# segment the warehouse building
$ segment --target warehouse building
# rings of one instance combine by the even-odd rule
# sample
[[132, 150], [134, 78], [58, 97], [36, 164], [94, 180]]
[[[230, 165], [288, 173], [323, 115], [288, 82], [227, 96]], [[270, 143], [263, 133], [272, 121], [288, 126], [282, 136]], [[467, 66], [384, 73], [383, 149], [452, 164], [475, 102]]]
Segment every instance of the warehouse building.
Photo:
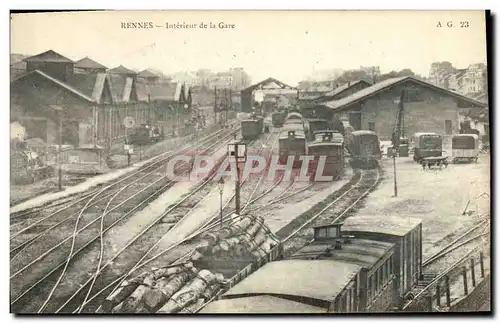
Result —
[[486, 105], [480, 102], [412, 77], [402, 77], [385, 80], [340, 99], [323, 102], [315, 106], [316, 114], [330, 119], [337, 117], [345, 123], [350, 124], [355, 130], [371, 130], [377, 132], [381, 139], [390, 139], [392, 133], [397, 111], [401, 97], [402, 91], [404, 91], [404, 111], [403, 122], [405, 135], [409, 136], [417, 132], [434, 132], [444, 135], [458, 134], [459, 126], [459, 113], [469, 109], [485, 109]]

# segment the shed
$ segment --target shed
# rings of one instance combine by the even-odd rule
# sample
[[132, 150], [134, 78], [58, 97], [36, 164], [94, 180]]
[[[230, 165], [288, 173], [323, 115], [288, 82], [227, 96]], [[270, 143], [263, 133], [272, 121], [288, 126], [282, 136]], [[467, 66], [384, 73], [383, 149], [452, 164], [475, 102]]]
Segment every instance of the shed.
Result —
[[241, 93], [241, 108], [242, 112], [251, 112], [253, 105], [253, 94], [255, 90], [259, 90], [263, 89], [266, 85], [275, 84], [280, 89], [284, 89], [293, 90], [294, 88], [274, 78], [270, 77], [266, 79], [249, 87], [242, 90]]
[[340, 120], [349, 122], [356, 130], [367, 129], [372, 129], [376, 131], [380, 138], [390, 138], [398, 109], [402, 91], [404, 91], [404, 110], [403, 117], [404, 133], [410, 134], [424, 131], [450, 135], [458, 132], [459, 109], [476, 108], [485, 108], [485, 104], [467, 97], [413, 77], [412, 76], [387, 79], [340, 99], [323, 102], [318, 105], [328, 109], [332, 115], [337, 115]]

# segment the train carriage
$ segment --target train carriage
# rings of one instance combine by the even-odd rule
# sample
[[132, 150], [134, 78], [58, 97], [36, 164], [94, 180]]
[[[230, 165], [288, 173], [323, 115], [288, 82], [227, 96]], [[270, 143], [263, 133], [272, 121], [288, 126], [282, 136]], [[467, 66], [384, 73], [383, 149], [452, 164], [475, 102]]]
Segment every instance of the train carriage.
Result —
[[443, 150], [442, 146], [443, 144], [441, 135], [434, 133], [422, 133], [415, 133], [412, 138], [412, 142], [414, 150], [414, 155], [413, 159], [418, 162], [425, 158], [430, 157], [441, 157]]
[[358, 238], [390, 242], [396, 244], [394, 265], [394, 271], [396, 278], [396, 283], [394, 287], [394, 305], [399, 305], [417, 284], [422, 272], [422, 221], [408, 216], [392, 216], [388, 215], [378, 216], [367, 216], [357, 215], [348, 219], [343, 224], [342, 231], [347, 234], [356, 236]]
[[359, 131], [354, 131], [346, 135], [346, 147], [350, 155], [352, 166], [358, 168], [371, 168], [376, 166], [382, 155], [380, 147], [380, 143], [377, 135], [375, 132], [366, 130], [357, 130]]
[[299, 157], [307, 154], [306, 138], [305, 133], [303, 129], [303, 125], [299, 123], [285, 123], [281, 129], [279, 137], [279, 162], [283, 164], [287, 164], [289, 156], [293, 156], [294, 158], [293, 167], [300, 167], [301, 163]]
[[280, 127], [284, 124], [285, 120], [285, 116], [284, 112], [280, 111], [279, 111], [272, 113], [272, 123], [274, 127]]
[[327, 119], [318, 118], [316, 119], [307, 119], [309, 127], [309, 136], [310, 140], [314, 140], [314, 133], [317, 131], [329, 130], [330, 128], [329, 124]]
[[479, 136], [475, 134], [459, 134], [452, 137], [452, 158], [454, 163], [463, 162], [468, 162], [477, 161], [480, 151], [480, 147]]
[[333, 176], [334, 179], [338, 179], [342, 174], [344, 166], [344, 149], [343, 136], [336, 132], [332, 131], [315, 131], [314, 134], [315, 140], [307, 145], [308, 156], [313, 156], [314, 160], [310, 162], [310, 168], [309, 173], [314, 175], [319, 169], [320, 164], [319, 159], [322, 155], [325, 159], [324, 167], [320, 175], [327, 176]]
[[260, 131], [259, 124], [257, 120], [255, 119], [250, 119], [248, 120], [242, 120], [241, 123], [241, 131], [243, 139], [248, 140], [252, 140], [258, 138], [261, 132]]

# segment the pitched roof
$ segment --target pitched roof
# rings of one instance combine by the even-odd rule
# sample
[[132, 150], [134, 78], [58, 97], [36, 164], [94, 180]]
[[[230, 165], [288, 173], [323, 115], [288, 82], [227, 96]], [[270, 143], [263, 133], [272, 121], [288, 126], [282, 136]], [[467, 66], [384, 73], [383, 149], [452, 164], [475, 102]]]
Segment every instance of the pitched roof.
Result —
[[158, 78], [160, 77], [151, 71], [147, 69], [144, 70], [138, 73], [139, 78], [140, 77], [149, 78]]
[[298, 299], [303, 297], [327, 301], [333, 301], [338, 293], [342, 291], [351, 280], [362, 268], [358, 265], [330, 260], [284, 260], [280, 261], [269, 262], [225, 293], [224, 296], [229, 295], [255, 294], [260, 295], [278, 294], [294, 296]]
[[133, 75], [137, 74], [136, 72], [123, 66], [124, 65], [119, 65], [119, 66], [109, 70], [108, 72], [112, 74], [123, 75]]
[[29, 62], [33, 61], [42, 62], [42, 61], [53, 62], [61, 62], [74, 63], [73, 61], [66, 57], [52, 50], [48, 50], [48, 51], [32, 56], [26, 58], [23, 60]]
[[406, 77], [393, 78], [385, 80], [363, 89], [339, 100], [334, 100], [322, 103], [322, 105], [334, 110], [345, 108], [353, 104], [382, 92], [397, 84], [409, 81], [441, 92], [476, 105], [480, 107], [485, 107], [485, 105], [480, 102], [438, 86], [432, 84], [415, 78], [410, 76], [404, 76]]
[[251, 296], [238, 298], [222, 299], [210, 303], [203, 308], [199, 313], [204, 314], [208, 313], [213, 314], [219, 313], [221, 314], [232, 313], [267, 314], [274, 313], [278, 314], [293, 313], [326, 313], [328, 309], [277, 297], [265, 295], [261, 295], [259, 296]]
[[32, 76], [33, 75], [38, 75], [52, 82], [58, 86], [76, 95], [82, 99], [89, 102], [93, 102], [93, 99], [89, 96], [77, 89], [71, 85], [65, 83], [57, 79], [52, 77], [45, 73], [39, 70], [35, 70], [31, 72], [26, 74], [16, 79], [11, 82], [11, 86], [18, 82], [19, 81]]
[[85, 57], [75, 62], [75, 66], [76, 68], [91, 69], [107, 69], [107, 67], [93, 60], [88, 57]]
[[242, 90], [243, 91], [247, 92], [252, 91], [256, 89], [269, 84], [274, 83], [280, 87], [284, 89], [296, 89], [274, 78], [270, 77], [266, 79], [247, 88]]
[[67, 82], [71, 86], [92, 99], [93, 101], [98, 102], [100, 101], [104, 86], [106, 77], [106, 73], [99, 73], [97, 74], [76, 74]]
[[339, 94], [345, 91], [358, 84], [363, 83], [370, 85], [369, 83], [364, 80], [356, 80], [358, 81], [350, 82], [346, 83], [333, 90], [326, 93], [320, 97], [317, 98], [317, 102], [327, 98], [329, 99], [333, 99]]
[[182, 84], [177, 82], [173, 82], [153, 84], [148, 84], [137, 82], [136, 85], [137, 96], [139, 101], [149, 101], [147, 100], [156, 101], [179, 101], [181, 96]]

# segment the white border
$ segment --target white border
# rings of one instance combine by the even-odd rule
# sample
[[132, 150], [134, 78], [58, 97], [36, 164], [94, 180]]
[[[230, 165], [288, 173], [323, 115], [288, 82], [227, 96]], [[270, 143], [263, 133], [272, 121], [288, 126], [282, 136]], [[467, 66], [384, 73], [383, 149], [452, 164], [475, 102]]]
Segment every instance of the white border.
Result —
[[[354, 9], [379, 10], [386, 9], [437, 10], [490, 9], [495, 13], [500, 2], [496, 0], [478, 0], [472, 1], [458, 0], [446, 2], [439, 2], [435, 0], [421, 0], [413, 2], [389, 1], [352, 0], [339, 2], [326, 2], [315, 0], [302, 1], [292, 0], [283, 1], [255, 0], [251, 2], [225, 1], [202, 1], [184, 0], [167, 4], [162, 1], [143, 0], [137, 1], [126, 0], [114, 1], [91, 0], [70, 2], [66, 0], [52, 1], [36, 1], [11, 0], [2, 2], [2, 6], [6, 9], [14, 8], [19, 9], [57, 9], [61, 8], [68, 9], [112, 9], [116, 10], [183, 9], [234, 9], [238, 10], [247, 9], [283, 9], [287, 10], [300, 9], [311, 9], [315, 10], [326, 9]], [[9, 71], [7, 63], [10, 59], [8, 50], [4, 50], [1, 54], [4, 63], [0, 65], [2, 70], [3, 82], [1, 89], [4, 93], [5, 100], [1, 110], [4, 127], [0, 128], [3, 133], [1, 137], [4, 142], [5, 152], [9, 146], [9, 92]], [[4, 179], [2, 189], [2, 202], [5, 202], [4, 227], [5, 232], [2, 236], [4, 240], [1, 259], [8, 259], [9, 234], [8, 229], [9, 181]], [[2, 295], [0, 302], [4, 308], [2, 313], [8, 315], [7, 321], [14, 320], [13, 316], [9, 314], [9, 267], [8, 263], [2, 267], [1, 291]], [[8, 48], [9, 35], [8, 12], [3, 10], [5, 22], [1, 26], [1, 34], [4, 41], [4, 46]], [[9, 178], [7, 153], [5, 158], [1, 159], [1, 170], [5, 174], [3, 178]], [[419, 318], [415, 317], [417, 321], [440, 320], [446, 317], [429, 318], [431, 317]], [[85, 317], [84, 320], [93, 322], [103, 320], [103, 318], [95, 318]], [[372, 319], [388, 319], [383, 317], [366, 317]], [[495, 93], [500, 93], [497, 82], [495, 89]], [[495, 42], [498, 42], [498, 33], [495, 33]], [[183, 321], [190, 321], [195, 318], [184, 318]], [[361, 320], [361, 318], [350, 318], [350, 320]], [[333, 321], [341, 318], [334, 316]], [[269, 318], [260, 318], [260, 320], [269, 320]], [[464, 317], [467, 321], [472, 318]], [[158, 319], [167, 319], [162, 316]], [[287, 320], [290, 318], [284, 318], [280, 320]], [[393, 319], [405, 319], [396, 317]], [[309, 320], [302, 317], [301, 320]], [[498, 117], [494, 120], [498, 122]]]

